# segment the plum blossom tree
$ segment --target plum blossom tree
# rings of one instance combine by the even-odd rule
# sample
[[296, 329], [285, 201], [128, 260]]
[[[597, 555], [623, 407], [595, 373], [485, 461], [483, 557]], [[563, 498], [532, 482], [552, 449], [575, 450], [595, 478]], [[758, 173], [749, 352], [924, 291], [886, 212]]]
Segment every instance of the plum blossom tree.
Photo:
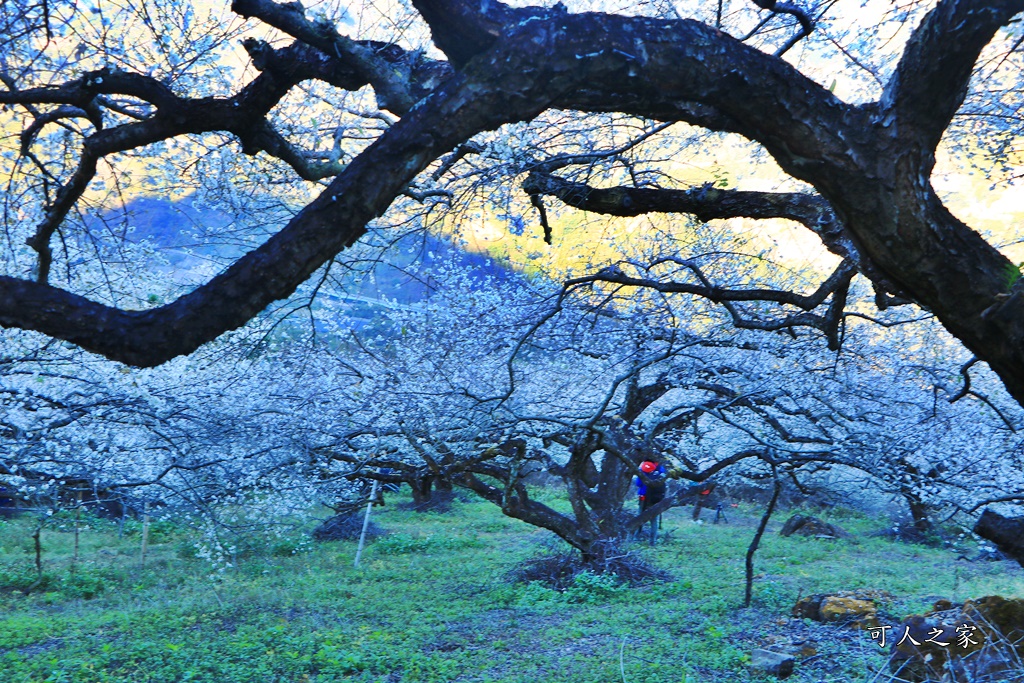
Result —
[[[553, 133], [533, 158], [522, 157], [503, 167], [527, 175], [524, 188], [540, 212], [551, 199], [603, 213], [683, 212], [702, 217], [786, 217], [811, 229], [843, 261], [813, 294], [716, 281], [678, 254], [686, 278], [605, 270], [602, 279], [688, 293], [731, 305], [737, 325], [770, 328], [819, 327], [835, 342], [850, 281], [857, 273], [872, 281], [880, 306], [910, 300], [927, 309], [980, 360], [988, 364], [1018, 401], [1024, 400], [1024, 307], [1018, 267], [947, 208], [931, 182], [939, 143], [948, 135], [971, 149], [982, 139], [1012, 165], [1020, 120], [1015, 104], [1020, 44], [1014, 17], [1024, 6], [1016, 0], [912, 2], [852, 25], [838, 3], [646, 3], [628, 11], [570, 11], [566, 6], [522, 7], [462, 0], [418, 0], [384, 20], [365, 7], [358, 19], [330, 5], [312, 17], [299, 5], [260, 0], [234, 0], [230, 16], [209, 16], [178, 2], [69, 3], [17, 0], [3, 5], [0, 63], [5, 136], [4, 173], [7, 179], [5, 274], [0, 281], [0, 325], [38, 331], [132, 365], [155, 366], [237, 328], [294, 291], [362, 238], [379, 215], [399, 222], [412, 201], [443, 202], [467, 161], [488, 145], [487, 131], [534, 120]], [[118, 230], [96, 231], [78, 218], [118, 176], [144, 158], [156, 166], [150, 176], [166, 191], [214, 170], [215, 184], [258, 194], [276, 185], [281, 206], [304, 206], [263, 234], [250, 234], [222, 272], [162, 305], [142, 305], [129, 280], [141, 263]], [[636, 116], [645, 139], [686, 124], [755, 141], [797, 185], [791, 193], [675, 186], [667, 164], [636, 169], [617, 143], [581, 154], [544, 154], [579, 130], [577, 114], [559, 118], [562, 110], [612, 123]], [[857, 95], [842, 100], [816, 67], [829, 58], [856, 72]], [[255, 74], [241, 87], [231, 68], [230, 40], [242, 35]], [[779, 305], [779, 316], [750, 318], [738, 304], [764, 300]], [[601, 188], [602, 175], [579, 170], [618, 164], [626, 184]], [[103, 288], [90, 287], [97, 264], [100, 255], [109, 271]], [[890, 34], [905, 25], [898, 50]], [[260, 36], [287, 36], [287, 45]]]
[[141, 514], [144, 504], [180, 518], [191, 518], [215, 540], [221, 532], [257, 527], [267, 529], [290, 513], [307, 514], [312, 504], [352, 494], [350, 480], [329, 478], [309, 465], [296, 434], [288, 431], [285, 410], [296, 409], [288, 382], [302, 382], [301, 372], [282, 376], [281, 365], [271, 368], [260, 360], [195, 358], [182, 359], [153, 370], [139, 371], [60, 346], [32, 347], [37, 340], [16, 331], [4, 331], [5, 349], [23, 348], [24, 356], [6, 358], [0, 370], [0, 436], [4, 449], [0, 461], [0, 482], [7, 495], [22, 499], [43, 515], [85, 504], [103, 514]]
[[[815, 334], [736, 329], [727, 310], [681, 293], [620, 291], [619, 284], [586, 275], [562, 286], [541, 277], [491, 277], [458, 264], [441, 262], [409, 273], [432, 284], [432, 295], [419, 303], [382, 306], [372, 327], [335, 328], [309, 343], [296, 342], [280, 329], [246, 359], [222, 341], [216, 354], [179, 359], [155, 369], [130, 369], [51, 342], [39, 350], [35, 334], [5, 330], [5, 348], [22, 350], [4, 365], [2, 392], [5, 479], [24, 488], [73, 478], [200, 513], [211, 531], [308, 508], [314, 500], [338, 507], [338, 499], [359, 495], [358, 481], [407, 482], [425, 496], [432, 485], [460, 487], [492, 502], [510, 516], [551, 531], [597, 563], [608, 540], [622, 538], [671, 507], [695, 502], [694, 483], [763, 480], [775, 473], [786, 484], [802, 490], [841, 477], [902, 498], [922, 534], [940, 517], [973, 512], [988, 502], [1021, 502], [1021, 411], [993, 377], [975, 370], [970, 386], [959, 373], [964, 355], [941, 330], [923, 320], [885, 328], [850, 317], [841, 353], [827, 351]], [[629, 505], [632, 479], [644, 458], [665, 462], [682, 484], [641, 515]], [[538, 497], [530, 482], [540, 471], [555, 479], [567, 492], [570, 510], [558, 510]], [[931, 356], [910, 364], [904, 359], [928, 335]], [[710, 241], [697, 247], [715, 253], [718, 238], [705, 230]], [[328, 281], [321, 298], [328, 302], [336, 293]]]

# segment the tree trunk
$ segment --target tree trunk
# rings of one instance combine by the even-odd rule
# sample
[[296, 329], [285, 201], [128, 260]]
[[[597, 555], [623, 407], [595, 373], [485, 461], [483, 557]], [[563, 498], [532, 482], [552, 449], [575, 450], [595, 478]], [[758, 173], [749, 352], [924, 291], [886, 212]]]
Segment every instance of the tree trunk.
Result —
[[755, 534], [748, 548], [745, 560], [745, 590], [744, 607], [749, 607], [752, 599], [753, 563], [755, 553], [771, 516], [774, 511], [781, 489], [781, 483], [778, 477], [778, 473], [774, 472], [775, 477], [773, 493], [768, 505]]
[[913, 522], [913, 529], [924, 538], [934, 533], [934, 527], [929, 517], [928, 507], [915, 494], [904, 494]]
[[38, 525], [33, 535], [35, 554], [35, 562], [37, 574], [37, 582], [42, 581], [42, 567], [41, 552], [42, 554], [41, 545], [41, 537], [42, 525]]
[[432, 474], [428, 474], [409, 481], [414, 505], [418, 509], [428, 507], [432, 505], [450, 502], [453, 496], [453, 489], [452, 484], [444, 479]]
[[74, 527], [74, 543], [71, 570], [73, 576], [75, 572], [79, 558], [80, 538], [80, 519], [83, 494], [78, 491], [77, 498], [77, 504], [75, 512]]
[[603, 537], [620, 538], [626, 533], [623, 524], [627, 515], [624, 510], [625, 500], [631, 486], [631, 473], [620, 459], [606, 452], [602, 460], [598, 483], [595, 494], [587, 497], [595, 524]]

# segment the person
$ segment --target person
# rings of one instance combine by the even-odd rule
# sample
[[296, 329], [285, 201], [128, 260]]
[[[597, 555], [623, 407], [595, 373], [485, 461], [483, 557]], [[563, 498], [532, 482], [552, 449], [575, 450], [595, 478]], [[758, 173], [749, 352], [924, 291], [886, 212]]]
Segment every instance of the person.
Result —
[[[667, 487], [667, 471], [663, 465], [654, 461], [646, 460], [640, 463], [640, 469], [645, 477], [637, 475], [633, 476], [633, 483], [637, 486], [639, 509], [639, 515], [664, 499]], [[653, 545], [656, 539], [657, 531], [661, 524], [660, 514], [655, 520], [651, 520], [651, 544]]]
[[710, 482], [702, 484], [699, 483], [691, 487], [691, 491], [697, 491], [697, 501], [694, 507], [693, 516], [693, 520], [696, 521], [700, 519], [702, 509], [706, 507], [710, 508], [714, 502], [716, 505], [716, 514], [715, 523], [718, 522], [719, 516], [723, 514], [721, 504], [712, 498], [712, 494], [717, 486], [713, 483]]
[[646, 460], [640, 464], [640, 469], [647, 477], [647, 482], [639, 476], [634, 476], [633, 480], [638, 489], [639, 509], [640, 513], [663, 500], [665, 495], [667, 474], [665, 467], [661, 464], [654, 461]]

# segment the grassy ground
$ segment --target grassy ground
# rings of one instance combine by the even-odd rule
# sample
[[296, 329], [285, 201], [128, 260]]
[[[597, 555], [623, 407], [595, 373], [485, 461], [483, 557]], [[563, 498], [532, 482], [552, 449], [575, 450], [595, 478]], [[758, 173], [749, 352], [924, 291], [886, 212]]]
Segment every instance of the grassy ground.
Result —
[[522, 560], [544, 550], [550, 535], [501, 516], [491, 504], [458, 501], [450, 514], [416, 513], [397, 509], [401, 496], [391, 496], [387, 508], [375, 510], [375, 519], [392, 533], [369, 546], [359, 570], [352, 567], [355, 543], [307, 544], [297, 537], [258, 543], [222, 573], [193, 556], [189, 532], [166, 524], [156, 527], [146, 568], [140, 567], [137, 524], [120, 539], [115, 526], [105, 522], [81, 533], [80, 560], [71, 574], [72, 533], [43, 531], [45, 582], [27, 595], [22, 591], [35, 580], [30, 519], [0, 522], [0, 683], [54, 681], [215, 682], [444, 681], [678, 683], [761, 680], [745, 666], [754, 647], [806, 640], [817, 652], [798, 663], [799, 681], [867, 681], [886, 659], [866, 633], [788, 618], [797, 596], [851, 588], [882, 588], [895, 596], [881, 611], [893, 620], [921, 610], [940, 597], [959, 599], [985, 595], [1024, 596], [1024, 572], [1014, 564], [956, 561], [957, 551], [902, 544], [867, 536], [885, 523], [851, 514], [829, 518], [855, 534], [846, 541], [779, 537], [775, 532], [789, 514], [780, 512], [757, 555], [754, 608], [741, 609], [744, 554], [759, 512], [753, 508], [732, 510], [729, 525], [693, 524], [686, 509], [667, 514], [663, 544], [643, 552], [676, 580], [631, 590], [601, 578], [585, 577], [564, 594], [534, 585], [513, 585], [506, 576]]

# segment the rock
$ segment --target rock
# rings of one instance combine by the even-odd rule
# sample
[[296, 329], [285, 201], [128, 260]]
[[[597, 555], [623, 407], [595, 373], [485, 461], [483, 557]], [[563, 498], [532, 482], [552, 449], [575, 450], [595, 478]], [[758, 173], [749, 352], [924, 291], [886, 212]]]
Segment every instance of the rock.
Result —
[[815, 517], [800, 515], [794, 515], [787, 520], [780, 531], [780, 535], [787, 537], [795, 534], [807, 537], [839, 538], [848, 536], [847, 532], [837, 526], [828, 523]]
[[955, 645], [957, 633], [952, 621], [947, 624], [941, 613], [925, 615], [915, 615], [907, 618], [888, 635], [892, 642], [890, 664], [890, 670], [904, 679], [911, 681], [937, 680], [942, 677], [950, 651], [948, 648]]
[[828, 623], [839, 623], [853, 628], [864, 629], [878, 627], [877, 609], [873, 601], [845, 597], [829, 596], [822, 601], [819, 608], [820, 621]]
[[[769, 649], [774, 652], [791, 655], [798, 658], [806, 658], [816, 655], [818, 651], [816, 641], [808, 639], [795, 639], [786, 635], [770, 635], [765, 638], [762, 644], [762, 649]], [[778, 620], [776, 623], [780, 625], [785, 625], [789, 620]]]
[[876, 600], [890, 599], [892, 596], [883, 591], [867, 589], [860, 591], [841, 591], [834, 594], [816, 594], [799, 600], [794, 606], [792, 613], [793, 617], [803, 618], [861, 629], [870, 629], [878, 627]]
[[1024, 599], [1007, 600], [998, 596], [989, 596], [955, 605], [946, 600], [936, 601], [935, 610], [924, 615], [913, 615], [907, 618], [886, 637], [892, 644], [891, 671], [910, 681], [940, 680], [945, 681], [982, 680], [1004, 680], [998, 677], [1001, 672], [1017, 670], [1024, 653]]
[[980, 630], [989, 634], [992, 639], [1000, 635], [1011, 643], [1015, 644], [1018, 654], [1024, 657], [1024, 598], [1006, 599], [999, 596], [987, 596], [982, 598], [964, 603], [962, 611], [967, 620], [977, 624]]
[[1024, 566], [1024, 518], [1012, 518], [1004, 517], [990, 509], [985, 509], [972, 531], [978, 535], [993, 542], [1002, 553]]
[[792, 616], [803, 619], [820, 620], [820, 616], [819, 611], [822, 600], [828, 596], [824, 594], [818, 594], [802, 598], [797, 601], [792, 610]]
[[811, 641], [805, 641], [795, 644], [798, 648], [795, 653], [797, 655], [801, 657], [810, 657], [816, 655], [818, 651], [816, 645]]
[[798, 530], [801, 526], [805, 525], [810, 518], [803, 515], [793, 515], [785, 522], [782, 528], [779, 532], [781, 536], [786, 537], [790, 536]]
[[781, 678], [787, 677], [793, 673], [795, 664], [795, 660], [793, 656], [774, 652], [769, 650], [761, 649], [756, 649], [752, 651], [750, 667], [756, 670]]

